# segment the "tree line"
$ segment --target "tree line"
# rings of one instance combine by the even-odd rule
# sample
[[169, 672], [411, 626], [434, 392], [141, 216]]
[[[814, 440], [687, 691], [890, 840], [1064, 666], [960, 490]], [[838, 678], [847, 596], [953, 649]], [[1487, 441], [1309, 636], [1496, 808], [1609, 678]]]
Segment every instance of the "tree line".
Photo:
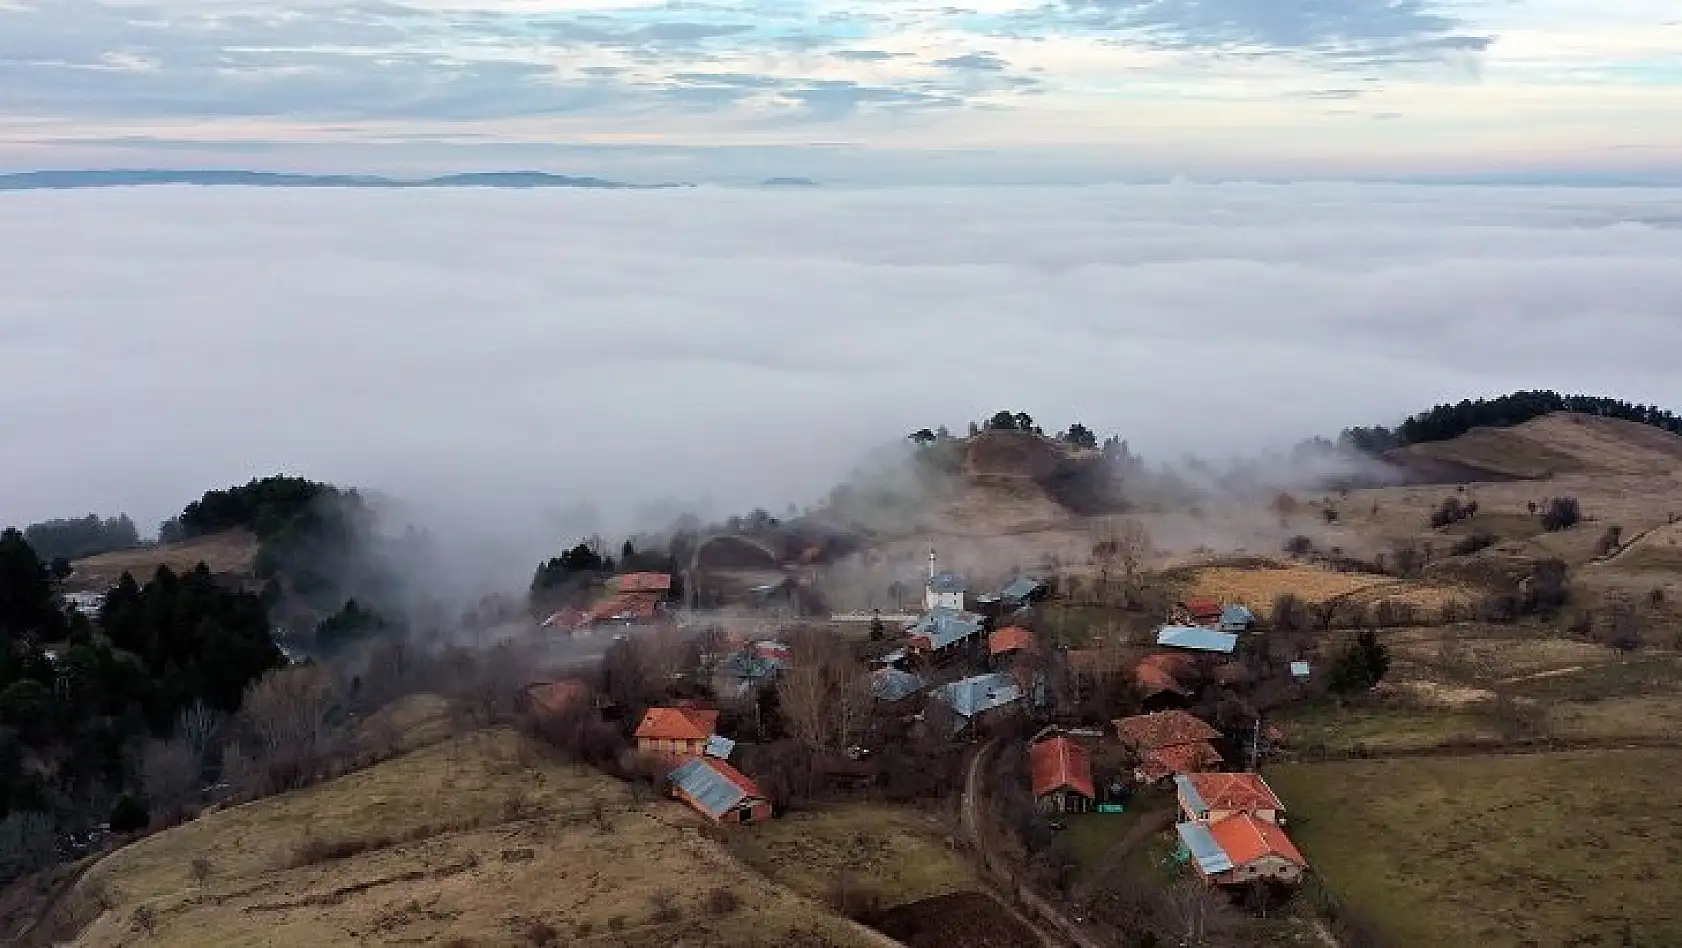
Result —
[[136, 548], [141, 542], [136, 525], [128, 515], [122, 514], [112, 518], [104, 518], [90, 513], [84, 517], [53, 519], [29, 525], [23, 532], [25, 538], [41, 559], [49, 561], [78, 559], [103, 553]]
[[1352, 427], [1341, 432], [1339, 443], [1369, 454], [1379, 454], [1402, 446], [1451, 440], [1478, 427], [1512, 427], [1556, 412], [1572, 412], [1639, 423], [1682, 435], [1682, 417], [1659, 407], [1599, 396], [1564, 395], [1548, 390], [1517, 392], [1491, 399], [1462, 400], [1456, 403], [1440, 405], [1409, 417], [1396, 427]]

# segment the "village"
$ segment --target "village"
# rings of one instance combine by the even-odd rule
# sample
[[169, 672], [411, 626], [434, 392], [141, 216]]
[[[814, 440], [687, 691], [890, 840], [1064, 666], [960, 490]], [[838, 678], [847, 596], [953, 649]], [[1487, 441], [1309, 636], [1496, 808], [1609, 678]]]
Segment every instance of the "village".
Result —
[[[1318, 684], [1308, 653], [1264, 630], [1249, 605], [1193, 598], [1171, 603], [1143, 649], [1090, 641], [1075, 648], [1045, 633], [1044, 614], [1061, 600], [1054, 576], [1017, 575], [981, 593], [960, 573], [941, 569], [937, 551], [930, 549], [919, 610], [799, 618], [767, 607], [764, 595], [750, 595], [732, 617], [691, 618], [679, 605], [670, 573], [636, 573], [616, 576], [593, 607], [558, 611], [543, 621], [543, 629], [582, 639], [610, 638], [600, 677], [580, 674], [532, 683], [527, 693], [534, 718], [564, 745], [599, 720], [618, 720], [633, 740], [612, 766], [643, 779], [729, 833], [778, 817], [793, 799], [867, 791], [904, 777], [898, 768], [954, 774], [953, 760], [972, 763], [969, 780], [951, 779], [965, 801], [992, 794], [971, 844], [1012, 884], [1031, 877], [989, 851], [1026, 845], [1046, 830], [1054, 837], [1073, 821], [1121, 820], [1142, 806], [1163, 819], [1163, 865], [1242, 906], [1287, 901], [1311, 869], [1287, 831], [1286, 806], [1258, 770], [1285, 738], [1257, 709], [1304, 697]], [[627, 706], [623, 690], [626, 656], [638, 653], [661, 670], [645, 691], [647, 707]], [[1031, 798], [1033, 827], [1010, 825], [1002, 798]], [[766, 752], [771, 745], [801, 743], [807, 753], [795, 764]], [[1011, 786], [996, 786], [1002, 772], [1023, 776]], [[1079, 927], [1057, 908], [1054, 922]], [[972, 773], [982, 762], [994, 775]]]

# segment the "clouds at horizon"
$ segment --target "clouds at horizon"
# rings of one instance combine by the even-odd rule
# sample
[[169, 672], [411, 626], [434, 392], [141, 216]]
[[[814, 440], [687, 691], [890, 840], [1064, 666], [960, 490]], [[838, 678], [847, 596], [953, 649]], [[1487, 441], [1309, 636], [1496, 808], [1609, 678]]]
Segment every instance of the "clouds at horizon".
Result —
[[9, 462], [0, 469], [0, 523], [119, 509], [152, 524], [206, 490], [281, 471], [390, 492], [447, 523], [475, 523], [535, 556], [594, 514], [602, 530], [659, 525], [684, 508], [716, 515], [816, 501], [872, 449], [924, 425], [962, 426], [1001, 408], [1028, 411], [1050, 429], [1079, 420], [1165, 461], [1188, 451], [1214, 459], [1255, 452], [1358, 424], [1386, 423], [1440, 401], [1534, 387], [1601, 393], [1676, 407], [1682, 395], [1669, 355], [1682, 341], [1682, 191], [1222, 185], [1020, 190], [557, 192], [298, 192], [176, 188], [0, 194], [0, 357], [13, 398], [0, 422]]
[[1631, 0], [1614, 8], [1589, 0], [977, 0], [951, 5], [889, 3], [885, 0], [524, 0], [357, 0], [9, 0], [0, 6], [0, 164], [73, 163], [124, 135], [172, 141], [365, 144], [371, 141], [584, 142], [704, 146], [856, 141], [880, 148], [1050, 149], [1077, 143], [1182, 169], [1300, 160], [1305, 133], [1320, 164], [1446, 166], [1522, 157], [1598, 166], [1656, 165], [1682, 154], [1682, 122], [1656, 122], [1682, 92], [1682, 21], [1661, 0]]

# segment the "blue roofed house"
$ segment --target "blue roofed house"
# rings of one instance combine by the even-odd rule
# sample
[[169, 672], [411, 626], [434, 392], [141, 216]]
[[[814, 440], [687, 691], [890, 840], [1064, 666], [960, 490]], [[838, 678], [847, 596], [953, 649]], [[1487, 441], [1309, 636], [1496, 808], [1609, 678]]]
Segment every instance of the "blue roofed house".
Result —
[[922, 691], [925, 686], [924, 680], [917, 675], [889, 666], [877, 670], [869, 675], [869, 689], [873, 698], [886, 704], [893, 704], [913, 696]]
[[1048, 588], [1043, 581], [1030, 577], [1020, 576], [1004, 587], [998, 595], [999, 599], [1010, 607], [1018, 607], [1026, 604], [1044, 595]]
[[932, 610], [907, 627], [908, 648], [914, 654], [927, 658], [940, 658], [950, 655], [979, 640], [984, 624], [984, 617], [942, 607]]
[[716, 822], [744, 823], [761, 822], [772, 817], [771, 804], [754, 782], [723, 760], [710, 757], [696, 757], [688, 760], [670, 774], [671, 794]]
[[1012, 675], [1003, 673], [991, 673], [963, 679], [940, 686], [933, 693], [933, 697], [950, 707], [957, 719], [953, 725], [953, 732], [958, 733], [972, 725], [989, 713], [1013, 706], [1025, 696], [1024, 690]]
[[1157, 645], [1206, 653], [1231, 654], [1236, 650], [1239, 637], [1236, 633], [1218, 631], [1198, 626], [1163, 626], [1158, 632]]
[[769, 649], [756, 646], [734, 652], [715, 667], [713, 675], [713, 690], [719, 697], [741, 699], [748, 698], [773, 682], [783, 669], [785, 662], [779, 653]]
[[1226, 605], [1221, 611], [1217, 627], [1218, 631], [1232, 633], [1236, 633], [1249, 631], [1257, 621], [1257, 617], [1248, 607], [1241, 605]]
[[925, 608], [929, 610], [944, 609], [959, 611], [964, 609], [967, 584], [961, 575], [951, 572], [942, 572], [930, 577], [926, 584], [925, 599]]

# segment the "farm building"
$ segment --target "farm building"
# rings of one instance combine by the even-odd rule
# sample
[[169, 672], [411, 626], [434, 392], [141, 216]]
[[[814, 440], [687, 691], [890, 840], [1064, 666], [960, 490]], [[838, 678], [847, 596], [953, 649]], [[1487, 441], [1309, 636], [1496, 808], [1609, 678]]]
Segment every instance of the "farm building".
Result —
[[1134, 774], [1139, 783], [1146, 785], [1156, 785], [1179, 775], [1206, 771], [1222, 763], [1223, 757], [1207, 740], [1191, 743], [1155, 748], [1144, 753]]
[[1213, 626], [1219, 623], [1222, 613], [1222, 606], [1213, 599], [1201, 598], [1186, 599], [1177, 605], [1177, 611], [1181, 618], [1191, 625], [1204, 626]]
[[1020, 626], [1010, 625], [993, 632], [989, 638], [989, 654], [995, 662], [1005, 661], [1015, 654], [1031, 651], [1035, 645], [1035, 639], [1032, 632]]
[[1176, 829], [1183, 847], [1200, 875], [1214, 885], [1235, 885], [1262, 881], [1293, 883], [1299, 881], [1308, 867], [1307, 862], [1282, 828], [1270, 822], [1241, 813], [1210, 823], [1186, 822], [1177, 824]]
[[714, 735], [719, 714], [717, 710], [677, 707], [654, 707], [648, 709], [635, 732], [638, 751], [645, 754], [666, 757], [699, 756], [705, 752], [707, 743]]
[[918, 619], [907, 630], [908, 648], [913, 654], [926, 658], [944, 658], [959, 651], [975, 642], [983, 628], [982, 616], [939, 607]]
[[1255, 773], [1202, 772], [1175, 776], [1176, 792], [1183, 819], [1192, 822], [1217, 822], [1234, 815], [1246, 814], [1273, 824], [1282, 824], [1284, 808], [1278, 797], [1260, 775]]
[[1205, 653], [1231, 654], [1235, 651], [1238, 641], [1238, 634], [1221, 632], [1199, 626], [1171, 626], [1160, 628], [1156, 641], [1159, 646], [1176, 648]]
[[1066, 737], [1057, 736], [1031, 744], [1029, 750], [1033, 794], [1041, 810], [1052, 812], [1084, 812], [1090, 809], [1096, 797], [1090, 753], [1085, 747]]
[[685, 762], [670, 774], [672, 795], [716, 822], [725, 823], [746, 823], [759, 822], [772, 818], [771, 804], [753, 781], [722, 760], [710, 757], [696, 757]]
[[587, 614], [581, 610], [570, 608], [563, 608], [551, 614], [541, 623], [540, 627], [547, 630], [570, 633], [578, 630], [587, 622]]
[[1023, 698], [1023, 690], [1016, 680], [1008, 674], [992, 673], [963, 679], [938, 687], [932, 695], [951, 708], [958, 719], [954, 724], [954, 733], [960, 732], [980, 720], [989, 713], [1011, 706]]
[[1184, 707], [1197, 690], [1196, 682], [1199, 677], [1193, 659], [1184, 653], [1160, 653], [1146, 656], [1134, 667], [1134, 681], [1140, 692], [1145, 710], [1153, 711]]
[[589, 687], [584, 681], [576, 679], [566, 679], [559, 681], [534, 683], [528, 686], [525, 693], [527, 707], [534, 713], [543, 717], [551, 717], [563, 715], [589, 698]]

